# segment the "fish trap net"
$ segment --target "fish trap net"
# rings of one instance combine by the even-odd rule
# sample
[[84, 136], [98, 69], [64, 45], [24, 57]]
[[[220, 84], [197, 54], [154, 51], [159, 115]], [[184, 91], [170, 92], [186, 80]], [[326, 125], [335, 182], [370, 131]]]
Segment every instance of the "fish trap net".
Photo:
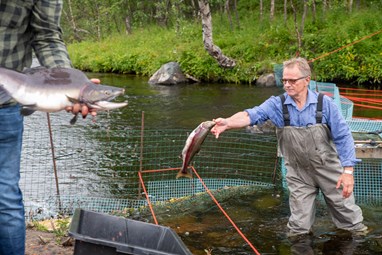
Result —
[[[33, 219], [53, 217], [60, 213], [71, 214], [76, 207], [106, 213], [131, 208], [137, 208], [146, 205], [145, 195], [138, 176], [139, 171], [143, 172], [147, 192], [152, 201], [164, 201], [203, 192], [203, 188], [197, 178], [187, 179], [176, 179], [176, 174], [182, 163], [180, 156], [186, 140], [192, 129], [144, 129], [124, 123], [116, 118], [100, 118], [94, 123], [90, 120], [82, 121], [70, 126], [68, 114], [50, 114], [51, 127], [47, 126], [47, 114], [37, 113], [25, 119], [25, 126], [21, 168], [21, 178], [20, 185], [23, 192], [27, 218]], [[218, 139], [209, 134], [200, 151], [193, 159], [193, 165], [210, 189], [220, 189], [233, 186], [250, 185], [273, 187], [282, 176], [278, 174], [277, 141], [273, 135], [265, 134], [254, 135], [244, 130], [227, 132]]]
[[[108, 118], [101, 117], [94, 123], [90, 120], [80, 121], [75, 125], [70, 125], [68, 114], [50, 114], [51, 126], [47, 126], [47, 114], [37, 113], [25, 119], [25, 126], [22, 156], [20, 186], [23, 192], [27, 219], [37, 219], [54, 217], [61, 213], [70, 214], [77, 208], [107, 213], [124, 210], [128, 208], [139, 208], [147, 205], [146, 194], [154, 203], [192, 195], [206, 191], [197, 177], [190, 179], [175, 178], [182, 164], [181, 153], [191, 129], [161, 129], [132, 126], [115, 116]], [[277, 140], [274, 133], [255, 133], [243, 130], [225, 132], [216, 140], [212, 135], [208, 135], [199, 153], [194, 157], [192, 164], [209, 189], [216, 190], [237, 186], [282, 187], [285, 170], [281, 159], [277, 157]], [[375, 204], [381, 201], [382, 193], [379, 187], [382, 179], [382, 159], [364, 159], [362, 163], [357, 165], [355, 194], [358, 201]], [[137, 172], [141, 172], [147, 190], [145, 194]]]

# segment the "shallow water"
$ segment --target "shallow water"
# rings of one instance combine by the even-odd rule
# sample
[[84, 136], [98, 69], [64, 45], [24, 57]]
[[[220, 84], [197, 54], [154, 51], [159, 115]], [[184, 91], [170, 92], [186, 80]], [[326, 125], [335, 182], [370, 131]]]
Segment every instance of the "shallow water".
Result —
[[222, 196], [216, 195], [220, 204], [248, 241], [243, 238], [215, 204], [205, 195], [178, 203], [174, 202], [167, 205], [164, 210], [160, 207], [154, 209], [159, 224], [169, 226], [175, 230], [194, 255], [205, 255], [207, 250], [214, 254], [256, 254], [248, 242], [261, 254], [299, 254], [303, 255], [310, 254], [344, 254], [348, 255], [375, 254], [382, 254], [382, 226], [380, 220], [382, 207], [370, 207], [362, 206], [365, 218], [365, 222], [371, 230], [365, 237], [355, 236], [346, 231], [336, 230], [328, 214], [322, 200], [317, 200], [316, 220], [313, 230], [313, 235], [304, 237], [297, 240], [293, 240], [286, 237], [287, 230], [286, 226], [289, 214], [287, 197], [283, 192], [272, 189], [249, 188], [245, 193], [242, 188], [234, 188], [229, 196]]
[[[223, 84], [199, 84], [174, 86], [170, 87], [149, 85], [146, 78], [134, 76], [101, 74], [89, 74], [89, 77], [100, 78], [102, 83], [126, 88], [126, 95], [118, 100], [129, 100], [129, 106], [107, 113], [100, 113], [94, 125], [89, 125], [89, 120], [79, 119], [75, 126], [68, 125], [70, 118], [66, 113], [55, 114], [54, 125], [70, 130], [70, 138], [64, 133], [56, 132], [54, 138], [64, 149], [55, 152], [60, 169], [68, 169], [68, 172], [60, 171], [61, 194], [74, 194], [79, 191], [66, 184], [78, 179], [78, 188], [88, 189], [89, 194], [101, 193], [106, 194], [117, 194], [124, 183], [120, 182], [114, 185], [105, 185], [111, 175], [114, 181], [119, 173], [117, 168], [118, 162], [128, 162], [128, 158], [113, 158], [113, 150], [119, 150], [114, 144], [124, 142], [125, 136], [109, 142], [107, 135], [101, 138], [91, 136], [96, 131], [128, 130], [142, 125], [142, 112], [144, 112], [144, 124], [146, 128], [172, 129], [181, 128], [194, 129], [200, 122], [222, 116], [229, 116], [236, 112], [259, 104], [270, 96], [282, 93], [281, 88], [258, 88], [245, 85]], [[289, 213], [287, 196], [281, 190], [265, 189], [251, 193], [239, 194], [218, 200], [230, 216], [261, 254], [292, 254], [293, 249], [300, 247], [305, 250], [293, 254], [382, 254], [382, 208], [362, 206], [366, 223], [373, 231], [365, 238], [354, 238], [345, 233], [338, 232], [334, 228], [324, 206], [318, 208], [313, 240], [309, 239], [302, 240], [294, 245], [285, 236]], [[254, 252], [236, 231], [208, 196], [204, 199], [196, 201], [186, 212], [172, 212], [171, 204], [166, 212], [159, 213], [159, 224], [170, 226], [178, 232], [189, 249], [196, 255], [207, 254], [206, 251], [211, 250], [211, 254], [253, 254]], [[28, 171], [23, 172], [23, 190], [25, 197], [38, 195], [43, 197], [45, 193], [55, 195], [54, 182], [43, 181], [42, 176], [51, 176], [51, 158], [49, 149], [41, 151], [49, 144], [49, 139], [41, 139], [34, 137], [26, 137], [24, 147], [32, 150], [27, 156], [40, 159], [37, 165], [27, 165]], [[42, 129], [46, 133], [45, 114], [37, 114], [26, 118], [26, 130]], [[100, 172], [82, 170], [86, 168], [98, 168]], [[374, 111], [365, 117], [378, 117]], [[40, 169], [41, 165], [49, 166], [49, 171]], [[73, 160], [66, 161], [63, 159], [70, 158], [75, 154]], [[103, 144], [112, 145], [104, 150]], [[181, 205], [182, 211], [187, 206]], [[65, 161], [65, 165], [59, 164]]]
[[88, 74], [89, 77], [101, 78], [102, 83], [126, 88], [125, 99], [129, 101], [129, 105], [121, 110], [117, 119], [123, 119], [124, 123], [128, 123], [132, 126], [140, 126], [142, 111], [145, 113], [145, 123], [148, 127], [175, 128], [195, 128], [200, 122], [218, 117], [226, 117], [244, 109], [252, 107], [259, 104], [272, 95], [278, 95], [283, 91], [279, 88], [259, 88], [246, 85], [224, 84], [199, 84], [170, 86], [154, 85], [147, 84], [147, 78], [134, 76], [101, 74]]

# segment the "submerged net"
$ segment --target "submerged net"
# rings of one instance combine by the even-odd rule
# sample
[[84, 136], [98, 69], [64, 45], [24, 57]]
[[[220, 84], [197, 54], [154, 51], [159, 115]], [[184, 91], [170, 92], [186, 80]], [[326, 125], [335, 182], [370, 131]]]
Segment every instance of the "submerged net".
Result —
[[[37, 113], [25, 119], [25, 127], [21, 171], [21, 188], [23, 192], [27, 218], [31, 219], [53, 217], [61, 213], [72, 214], [75, 208], [80, 208], [107, 213], [124, 209], [141, 207], [147, 204], [138, 176], [138, 171], [159, 170], [144, 174], [144, 180], [148, 190], [148, 195], [152, 201], [163, 201], [195, 194], [204, 190], [198, 179], [175, 179], [176, 171], [167, 170], [181, 167], [182, 162], [180, 156], [187, 137], [193, 131], [186, 129], [146, 129], [130, 125], [116, 115], [111, 118], [102, 116], [94, 124], [91, 120], [80, 121], [75, 125], [70, 125], [68, 115], [59, 113], [51, 115], [51, 138], [46, 113]], [[209, 189], [216, 190], [228, 187], [249, 185], [262, 187], [285, 186], [285, 178], [286, 170], [281, 159], [277, 157], [277, 141], [273, 132], [266, 133], [253, 129], [225, 132], [218, 140], [209, 134], [201, 150], [194, 158], [193, 165], [205, 182]], [[382, 192], [379, 186], [382, 181], [382, 158], [364, 158], [356, 167], [355, 178], [356, 184], [354, 193], [358, 202], [373, 205], [381, 205]], [[381, 133], [375, 132], [382, 129], [382, 121], [349, 118], [353, 110], [353, 105], [351, 101], [339, 96], [334, 84], [311, 83], [312, 89], [318, 89], [338, 99], [343, 114], [353, 133], [357, 135], [375, 135], [370, 140], [382, 140]], [[375, 146], [375, 150], [381, 150], [380, 146]]]
[[[138, 178], [138, 171], [177, 168], [181, 167], [182, 161], [179, 157], [188, 136], [192, 130], [182, 129], [147, 129], [143, 130], [139, 127], [130, 127], [126, 123], [117, 125], [110, 120], [93, 123], [87, 121], [71, 126], [67, 115], [51, 115], [53, 145], [52, 149], [46, 115], [42, 112], [25, 119], [24, 142], [21, 171], [21, 186], [24, 196], [27, 218], [42, 218], [55, 216], [59, 213], [72, 213], [77, 207], [102, 212], [109, 212], [126, 208], [135, 208], [146, 205], [145, 197]], [[277, 179], [281, 178], [277, 170], [278, 164], [276, 139], [273, 134], [253, 134], [244, 130], [224, 133], [217, 141], [211, 134], [207, 137], [199, 154], [194, 157], [194, 167], [210, 189], [219, 189], [230, 186], [253, 185], [270, 187], [275, 185]], [[175, 179], [177, 171], [157, 171], [144, 176], [149, 195], [155, 201], [163, 201], [173, 198], [195, 194], [203, 190], [197, 179]]]

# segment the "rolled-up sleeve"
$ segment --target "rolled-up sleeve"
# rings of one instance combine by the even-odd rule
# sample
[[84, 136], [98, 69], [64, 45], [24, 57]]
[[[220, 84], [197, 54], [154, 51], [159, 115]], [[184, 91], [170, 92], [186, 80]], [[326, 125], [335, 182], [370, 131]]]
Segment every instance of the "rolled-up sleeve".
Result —
[[250, 118], [250, 125], [254, 125], [261, 124], [268, 120], [271, 120], [273, 124], [277, 127], [284, 127], [282, 112], [281, 99], [278, 97], [272, 96], [261, 104], [260, 106], [256, 106], [252, 108], [244, 110], [248, 113], [248, 114]]
[[353, 166], [361, 160], [356, 159], [354, 140], [350, 129], [338, 108], [332, 100], [325, 100], [326, 106], [323, 108], [328, 110], [327, 117], [328, 125], [331, 131], [333, 142], [335, 143], [340, 160], [343, 167], [348, 166]]

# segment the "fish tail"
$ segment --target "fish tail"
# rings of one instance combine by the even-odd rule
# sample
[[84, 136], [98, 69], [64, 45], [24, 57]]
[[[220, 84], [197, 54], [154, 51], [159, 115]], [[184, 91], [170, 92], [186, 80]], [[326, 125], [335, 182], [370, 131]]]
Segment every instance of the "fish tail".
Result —
[[193, 177], [189, 170], [187, 169], [185, 169], [185, 171], [182, 169], [181, 169], [176, 176], [176, 179], [183, 177], [192, 179]]

